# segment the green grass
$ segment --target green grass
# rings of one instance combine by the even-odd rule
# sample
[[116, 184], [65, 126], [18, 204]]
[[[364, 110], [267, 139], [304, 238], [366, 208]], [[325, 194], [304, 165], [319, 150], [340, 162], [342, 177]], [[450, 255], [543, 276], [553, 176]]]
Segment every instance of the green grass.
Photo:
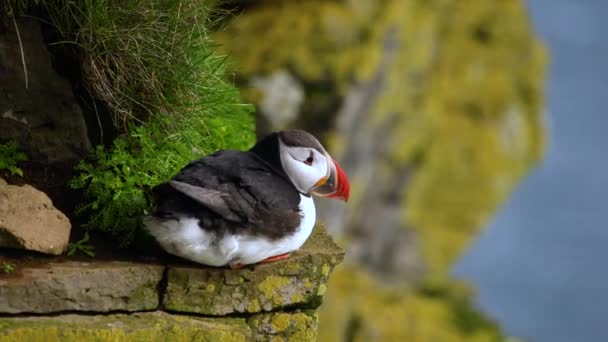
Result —
[[111, 146], [98, 146], [91, 157], [77, 166], [79, 173], [70, 183], [71, 188], [83, 189], [85, 198], [77, 213], [88, 216], [87, 231], [101, 231], [111, 233], [119, 245], [128, 247], [141, 223], [141, 216], [154, 205], [148, 194], [152, 187], [170, 178], [191, 160], [219, 149], [231, 148], [240, 149], [248, 148], [254, 141], [253, 107], [241, 103], [239, 92], [227, 79], [225, 58], [216, 54], [206, 29], [219, 19], [209, 7], [217, 1], [195, 0], [11, 0], [4, 10], [5, 14], [21, 13], [29, 6], [37, 6], [48, 16], [48, 20], [62, 39], [51, 44], [67, 45], [77, 50], [81, 60], [84, 81], [91, 94], [105, 103], [111, 112], [113, 122], [120, 134]]
[[56, 2], [45, 1], [52, 22], [69, 43], [77, 44], [83, 51], [83, 66], [86, 79], [93, 92], [108, 104], [114, 115], [114, 123], [123, 132], [127, 132], [132, 122], [143, 123], [153, 116], [187, 116], [199, 111], [209, 111], [209, 107], [225, 105], [226, 95], [222, 93], [233, 91], [223, 86], [223, 58], [213, 53], [213, 44], [208, 37], [206, 27], [211, 24], [209, 2], [204, 0], [124, 0], [120, 1], [100, 0], [61, 0]]
[[95, 247], [91, 244], [90, 240], [90, 236], [88, 232], [86, 232], [83, 238], [76, 242], [68, 244], [66, 255], [72, 256], [79, 252], [80, 252], [90, 257], [95, 257]]

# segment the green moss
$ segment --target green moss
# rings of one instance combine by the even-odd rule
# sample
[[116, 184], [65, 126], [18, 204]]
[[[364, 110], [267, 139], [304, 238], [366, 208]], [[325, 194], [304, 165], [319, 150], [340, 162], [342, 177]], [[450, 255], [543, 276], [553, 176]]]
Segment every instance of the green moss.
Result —
[[205, 289], [206, 292], [215, 292], [215, 285], [213, 284], [208, 284]]
[[150, 282], [146, 283], [135, 289], [130, 293], [129, 292], [128, 301], [131, 303], [141, 303], [141, 309], [146, 310], [150, 310], [158, 308], [158, 291], [157, 287], [159, 282], [153, 281]]
[[130, 315], [119, 314], [104, 316], [93, 316], [63, 315], [50, 317], [0, 318], [0, 340], [5, 341], [36, 341], [40, 340], [49, 341], [104, 341], [108, 340], [117, 341], [187, 341], [196, 340], [237, 342], [250, 340], [250, 330], [243, 319], [212, 319], [177, 316], [157, 312], [155, 313], [137, 313]]

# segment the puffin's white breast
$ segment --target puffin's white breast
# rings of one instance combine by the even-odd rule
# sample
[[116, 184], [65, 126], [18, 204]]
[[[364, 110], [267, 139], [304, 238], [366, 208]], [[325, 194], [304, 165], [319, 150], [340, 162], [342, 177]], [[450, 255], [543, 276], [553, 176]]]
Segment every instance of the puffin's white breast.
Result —
[[273, 256], [292, 252], [300, 248], [310, 235], [313, 229], [316, 219], [316, 211], [312, 197], [300, 195], [299, 207], [302, 218], [299, 226], [293, 234], [277, 240], [271, 240], [263, 236], [253, 235], [229, 235], [219, 236], [200, 227], [198, 219], [190, 217], [183, 217], [178, 220], [163, 220], [149, 216], [143, 221], [147, 229], [167, 252], [195, 262], [213, 266], [223, 266], [229, 264], [253, 264]]

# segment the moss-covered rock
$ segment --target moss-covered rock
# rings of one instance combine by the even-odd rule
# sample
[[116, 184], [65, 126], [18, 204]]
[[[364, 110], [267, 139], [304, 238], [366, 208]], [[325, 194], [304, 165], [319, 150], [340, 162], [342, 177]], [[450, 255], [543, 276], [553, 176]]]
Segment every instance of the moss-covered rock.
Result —
[[30, 317], [0, 318], [0, 340], [7, 342], [43, 341], [56, 342], [115, 341], [117, 342], [164, 341], [213, 341], [242, 342], [251, 340], [252, 333], [244, 318], [209, 318], [180, 316], [159, 312], [147, 312], [149, 313], [115, 314], [104, 316], [97, 316], [68, 314], [50, 317]]
[[[193, 267], [125, 262], [94, 261], [90, 262], [36, 260], [20, 264], [14, 274], [0, 276], [0, 341], [253, 341], [314, 341], [317, 334], [318, 315], [315, 310], [320, 305], [331, 271], [343, 259], [343, 252], [319, 224], [305, 246], [286, 260], [252, 266], [237, 271], [226, 268]], [[128, 314], [115, 312], [134, 311]]]
[[97, 316], [69, 314], [47, 317], [43, 316], [0, 318], [0, 340], [4, 342], [27, 342], [31, 341], [70, 342], [107, 341], [124, 342], [155, 341], [202, 341], [209, 342], [213, 341], [232, 342], [259, 341], [296, 341], [301, 342], [316, 341], [317, 315], [314, 311], [272, 313], [255, 315], [250, 318], [219, 318], [184, 316], [157, 311], [143, 313], [103, 315]]
[[212, 315], [223, 315], [237, 313], [253, 313], [276, 310], [287, 307], [310, 308], [317, 308], [325, 291], [330, 271], [343, 259], [343, 252], [325, 231], [323, 227], [318, 225], [310, 238], [300, 250], [292, 254], [288, 259], [271, 263], [255, 265], [237, 270], [231, 270], [220, 268], [169, 266], [167, 288], [163, 300], [163, 307], [171, 311]]

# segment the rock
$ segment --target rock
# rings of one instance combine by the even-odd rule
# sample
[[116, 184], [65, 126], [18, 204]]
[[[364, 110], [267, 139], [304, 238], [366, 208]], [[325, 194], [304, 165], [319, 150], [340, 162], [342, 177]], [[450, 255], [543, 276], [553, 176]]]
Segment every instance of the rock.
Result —
[[55, 341], [72, 342], [95, 341], [137, 342], [142, 341], [222, 341], [231, 342], [251, 340], [252, 333], [244, 318], [212, 318], [192, 317], [173, 315], [161, 312], [147, 312], [149, 313], [117, 314], [97, 316], [69, 314], [49, 317], [30, 317], [0, 318], [0, 340], [6, 342], [37, 341]]
[[329, 274], [336, 264], [343, 259], [343, 251], [334, 242], [321, 226], [317, 226], [311, 237], [303, 247], [289, 258], [278, 262], [257, 265], [238, 270], [215, 268], [168, 266], [168, 283], [162, 306], [169, 311], [210, 315], [223, 315], [241, 313], [254, 313], [266, 311], [274, 311], [287, 307], [309, 308], [313, 309], [319, 306], [326, 288]]
[[[91, 149], [91, 144], [87, 135], [87, 128], [84, 116], [76, 100], [69, 82], [58, 75], [52, 67], [50, 55], [42, 36], [40, 22], [32, 18], [18, 18], [17, 23], [21, 40], [20, 44], [13, 25], [8, 25], [6, 30], [0, 30], [0, 141], [12, 139], [18, 141], [25, 149], [31, 160], [49, 163], [81, 160]], [[22, 56], [26, 64], [26, 72], [22, 64]], [[23, 56], [19, 53], [23, 47]], [[25, 75], [27, 71], [27, 83]]]
[[7, 247], [20, 248], [55, 255], [63, 253], [67, 247], [71, 228], [71, 224], [67, 217], [53, 206], [52, 202], [46, 194], [28, 185], [19, 186], [7, 184], [3, 181], [0, 185], [0, 246]]
[[0, 278], [0, 313], [49, 313], [65, 311], [73, 311], [104, 312], [122, 310], [126, 311], [153, 310], [159, 306], [159, 298], [157, 287], [162, 278], [164, 267], [160, 265], [122, 262], [82, 262], [68, 261], [66, 262], [53, 262], [41, 265], [23, 266], [18, 266], [18, 277]]
[[141, 341], [316, 341], [318, 318], [316, 311], [325, 292], [329, 275], [334, 266], [343, 259], [343, 253], [321, 226], [317, 226], [312, 236], [302, 249], [286, 260], [254, 266], [241, 270], [195, 266], [162, 265], [137, 262], [92, 260], [87, 262], [38, 258], [17, 264], [15, 272], [8, 275], [0, 274], [0, 341]]

